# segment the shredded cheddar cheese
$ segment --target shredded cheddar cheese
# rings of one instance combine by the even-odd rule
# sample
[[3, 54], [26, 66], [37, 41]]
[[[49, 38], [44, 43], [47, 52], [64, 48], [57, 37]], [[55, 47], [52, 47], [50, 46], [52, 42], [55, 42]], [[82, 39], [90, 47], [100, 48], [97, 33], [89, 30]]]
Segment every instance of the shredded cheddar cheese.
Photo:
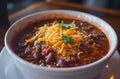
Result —
[[[80, 31], [76, 26], [75, 24], [73, 25], [74, 26], [68, 29], [63, 29], [59, 27], [60, 23], [59, 23], [55, 21], [55, 22], [52, 23], [52, 25], [47, 26], [45, 23], [44, 26], [40, 27], [38, 33], [33, 37], [25, 41], [28, 43], [34, 42], [34, 45], [36, 45], [43, 41], [45, 42], [46, 46], [48, 46], [52, 48], [56, 53], [58, 57], [58, 58], [62, 58], [63, 59], [67, 57], [69, 61], [69, 57], [74, 54], [80, 52], [80, 50], [76, 50], [76, 48], [79, 48], [79, 45], [80, 41], [84, 41], [86, 38], [85, 39], [85, 34], [84, 34], [81, 32]], [[63, 34], [70, 37], [71, 39], [71, 43], [69, 44], [65, 44], [62, 38], [62, 34]]]

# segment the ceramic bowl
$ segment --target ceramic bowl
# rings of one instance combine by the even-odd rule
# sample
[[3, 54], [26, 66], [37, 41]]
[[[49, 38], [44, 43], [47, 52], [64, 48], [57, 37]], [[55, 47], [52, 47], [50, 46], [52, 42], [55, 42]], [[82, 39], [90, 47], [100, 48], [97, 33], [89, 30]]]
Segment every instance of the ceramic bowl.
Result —
[[[50, 10], [48, 11], [43, 11], [32, 14], [24, 17], [20, 19], [13, 24], [11, 26], [8, 30], [5, 36], [5, 46], [7, 50], [10, 54], [10, 55], [14, 60], [14, 62], [17, 68], [24, 74], [30, 78], [28, 79], [92, 79], [98, 76], [105, 68], [108, 62], [110, 57], [112, 56], [116, 49], [118, 43], [116, 34], [111, 25], [108, 24], [108, 23], [101, 19], [93, 15], [77, 11], [63, 10]], [[87, 21], [95, 25], [103, 31], [106, 35], [109, 40], [110, 46], [109, 52], [104, 57], [97, 61], [90, 64], [85, 65], [77, 67], [65, 68], [55, 68], [41, 67], [37, 65], [33, 64], [30, 63], [24, 60], [17, 56], [13, 50], [12, 49], [12, 41], [17, 34], [23, 29], [24, 29], [27, 24], [32, 21], [36, 19], [42, 19], [48, 15], [50, 15], [57, 14], [61, 16], [61, 14], [70, 16], [77, 18], [79, 18]]]

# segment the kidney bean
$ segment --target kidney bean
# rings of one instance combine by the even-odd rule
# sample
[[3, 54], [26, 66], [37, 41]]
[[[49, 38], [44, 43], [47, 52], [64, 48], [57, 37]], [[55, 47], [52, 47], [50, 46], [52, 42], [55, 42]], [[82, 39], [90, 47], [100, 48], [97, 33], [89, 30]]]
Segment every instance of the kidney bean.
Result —
[[25, 49], [24, 53], [31, 53], [32, 52], [32, 48], [29, 46]]
[[67, 67], [67, 65], [65, 61], [61, 59], [59, 60], [58, 61], [57, 66], [62, 67], [60, 68], [64, 67]]
[[35, 59], [39, 58], [38, 57], [38, 54], [37, 53], [33, 53], [34, 60]]
[[37, 52], [38, 51], [42, 51], [41, 50], [42, 45], [40, 44], [39, 43], [36, 47]]
[[34, 52], [33, 53], [33, 58], [38, 61], [39, 60], [44, 59], [44, 56], [42, 55], [40, 54], [42, 53]]
[[77, 60], [76, 56], [72, 56], [71, 59], [73, 63], [78, 62], [78, 58]]
[[55, 60], [55, 57], [53, 52], [50, 52], [46, 57], [46, 62], [49, 63]]

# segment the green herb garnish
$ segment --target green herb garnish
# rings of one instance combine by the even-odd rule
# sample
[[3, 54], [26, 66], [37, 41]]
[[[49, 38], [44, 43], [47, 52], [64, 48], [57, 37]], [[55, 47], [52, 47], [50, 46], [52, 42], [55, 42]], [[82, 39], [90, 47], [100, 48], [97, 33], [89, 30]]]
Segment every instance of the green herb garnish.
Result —
[[59, 25], [60, 28], [64, 29], [65, 27], [65, 26], [63, 19]]
[[64, 24], [64, 23], [63, 19], [59, 25], [60, 28], [65, 29], [69, 29], [73, 27], [75, 23], [75, 20], [73, 20], [71, 24], [68, 25]]
[[62, 40], [63, 40], [65, 44], [70, 44], [71, 42], [71, 37], [67, 36], [63, 34], [62, 35]]

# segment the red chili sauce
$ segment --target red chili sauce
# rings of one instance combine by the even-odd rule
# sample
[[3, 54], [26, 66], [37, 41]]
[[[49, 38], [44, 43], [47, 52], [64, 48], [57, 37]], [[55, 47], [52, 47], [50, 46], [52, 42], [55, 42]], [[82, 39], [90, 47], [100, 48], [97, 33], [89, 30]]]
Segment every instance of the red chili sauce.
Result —
[[[75, 23], [79, 30], [85, 33], [87, 37], [87, 41], [83, 41], [79, 43], [80, 47], [76, 49], [79, 50], [81, 50], [82, 53], [73, 55], [72, 54], [69, 61], [61, 59], [58, 59], [56, 56], [56, 52], [52, 49], [48, 47], [42, 48], [42, 45], [46, 44], [44, 42], [40, 42], [42, 43], [36, 45], [35, 47], [33, 43], [26, 44], [25, 40], [30, 38], [36, 35], [36, 29], [34, 28], [42, 27], [44, 24], [51, 25], [52, 22], [54, 21], [58, 21], [59, 23], [63, 20], [66, 25], [66, 23], [70, 23], [74, 20], [72, 19], [49, 19], [51, 20], [46, 20], [38, 21], [28, 24], [26, 28], [17, 35], [13, 41], [13, 49], [16, 54], [23, 59], [31, 63], [36, 64], [40, 66], [47, 67], [57, 68], [68, 67], [74, 67], [89, 64], [98, 60], [105, 56], [109, 50], [109, 43], [108, 39], [104, 33], [98, 28], [96, 26], [89, 23], [85, 21], [77, 20], [75, 20]], [[34, 50], [37, 50], [37, 52], [34, 52]]]

